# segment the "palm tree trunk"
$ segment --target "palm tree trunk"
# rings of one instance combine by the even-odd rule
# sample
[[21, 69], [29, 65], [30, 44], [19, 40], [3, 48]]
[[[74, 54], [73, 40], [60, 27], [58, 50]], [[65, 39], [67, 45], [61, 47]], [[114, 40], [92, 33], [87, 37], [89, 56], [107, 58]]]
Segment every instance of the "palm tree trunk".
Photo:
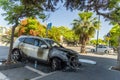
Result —
[[81, 45], [82, 43], [81, 48], [81, 53], [83, 53], [83, 54], [87, 52], [85, 50], [86, 42], [83, 38], [82, 40], [82, 41]]
[[84, 53], [82, 54], [86, 53], [85, 50], [85, 45], [82, 45], [81, 48], [81, 53]]

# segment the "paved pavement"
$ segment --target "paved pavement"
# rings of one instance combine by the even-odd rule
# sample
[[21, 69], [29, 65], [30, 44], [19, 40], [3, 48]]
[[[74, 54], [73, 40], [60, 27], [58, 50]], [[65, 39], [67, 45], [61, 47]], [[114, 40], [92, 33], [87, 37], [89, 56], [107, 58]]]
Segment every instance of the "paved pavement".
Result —
[[[62, 72], [64, 71], [57, 71], [53, 72], [51, 71], [49, 66], [47, 65], [40, 64], [36, 67], [38, 68], [34, 68], [34, 62], [30, 62], [28, 63], [23, 67], [0, 71], [0, 80], [30, 80], [28, 79], [33, 80], [120, 80], [120, 73], [119, 71], [111, 70], [110, 69], [111, 66], [115, 66], [116, 64], [116, 57], [117, 59], [116, 55], [105, 55], [107, 54], [102, 55], [89, 53], [88, 54], [84, 54], [83, 56], [83, 53], [80, 57], [80, 59], [85, 59], [89, 60], [96, 61], [96, 64], [82, 63], [83, 65], [79, 68], [81, 69], [75, 72], [73, 71]], [[8, 48], [4, 47], [0, 47], [0, 56], [1, 56], [0, 58], [6, 58], [8, 53], [7, 54]], [[77, 50], [80, 48], [76, 47], [78, 48], [74, 48], [72, 49]]]
[[0, 75], [0, 80], [5, 80], [2, 78], [6, 78], [8, 80], [26, 80], [30, 79], [31, 80], [35, 80], [39, 79], [43, 77], [45, 77], [49, 75], [55, 74], [56, 72], [45, 73], [32, 67], [26, 65], [25, 67], [16, 68], [12, 69], [6, 70], [1, 71], [1, 75], [0, 73], [1, 77]]
[[85, 55], [81, 56], [81, 58], [86, 59], [92, 60], [97, 62], [97, 64], [95, 65], [83, 63], [83, 65], [81, 66], [79, 71], [75, 72], [64, 72], [60, 71], [56, 74], [55, 74], [42, 78], [42, 80], [120, 80], [120, 72], [118, 71], [110, 70], [108, 69], [112, 66], [115, 66], [116, 64], [116, 59], [113, 59], [101, 57], [99, 58], [100, 57], [83, 56]]

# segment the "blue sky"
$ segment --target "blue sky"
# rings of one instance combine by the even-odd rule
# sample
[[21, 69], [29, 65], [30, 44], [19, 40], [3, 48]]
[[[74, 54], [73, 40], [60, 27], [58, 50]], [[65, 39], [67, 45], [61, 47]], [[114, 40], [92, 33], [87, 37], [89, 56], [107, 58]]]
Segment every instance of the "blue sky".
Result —
[[[52, 22], [52, 25], [55, 26], [65, 26], [71, 28], [72, 28], [72, 25], [71, 24], [74, 19], [78, 18], [78, 15], [79, 11], [74, 11], [70, 12], [72, 11], [67, 11], [66, 9], [62, 8], [58, 9], [57, 11], [48, 13], [50, 14], [50, 15], [49, 19], [44, 22], [47, 23]], [[109, 31], [112, 27], [112, 25], [109, 25], [109, 22], [106, 22], [102, 16], [100, 18], [101, 23], [101, 27], [99, 33], [99, 38], [102, 38], [103, 40], [103, 36], [109, 32]], [[11, 25], [6, 24], [9, 23], [3, 19], [5, 18], [1, 15], [0, 16], [0, 26], [10, 27]], [[2, 11], [4, 10], [0, 9], [0, 14], [4, 12]], [[96, 38], [96, 35], [93, 37]]]

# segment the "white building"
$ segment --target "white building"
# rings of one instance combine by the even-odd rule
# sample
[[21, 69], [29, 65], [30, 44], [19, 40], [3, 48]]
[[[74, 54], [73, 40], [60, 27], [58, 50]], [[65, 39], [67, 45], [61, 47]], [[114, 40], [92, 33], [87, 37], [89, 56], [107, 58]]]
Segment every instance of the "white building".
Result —
[[1, 40], [3, 39], [1, 39], [3, 35], [8, 35], [6, 34], [7, 28], [5, 27], [1, 27], [0, 25], [0, 45], [2, 45], [2, 44]]
[[7, 30], [7, 28], [5, 27], [0, 27], [0, 35], [5, 35], [5, 33]]

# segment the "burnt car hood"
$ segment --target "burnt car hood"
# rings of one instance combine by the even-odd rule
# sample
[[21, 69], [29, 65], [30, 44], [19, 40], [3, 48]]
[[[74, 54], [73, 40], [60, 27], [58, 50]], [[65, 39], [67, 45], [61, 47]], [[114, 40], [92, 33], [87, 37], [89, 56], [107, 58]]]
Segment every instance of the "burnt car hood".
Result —
[[53, 47], [61, 51], [63, 51], [67, 53], [68, 54], [74, 55], [78, 55], [79, 53], [73, 50], [62, 47]]

